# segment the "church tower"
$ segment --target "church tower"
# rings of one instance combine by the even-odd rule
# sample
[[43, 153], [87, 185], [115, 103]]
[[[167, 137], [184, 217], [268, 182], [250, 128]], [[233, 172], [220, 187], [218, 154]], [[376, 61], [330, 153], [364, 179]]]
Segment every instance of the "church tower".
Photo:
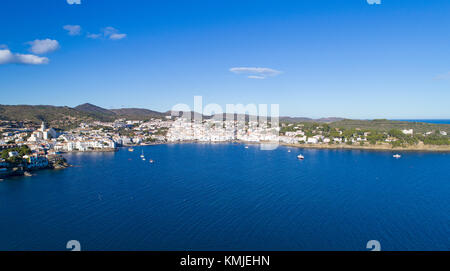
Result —
[[41, 125], [41, 131], [43, 132], [47, 129], [44, 120]]

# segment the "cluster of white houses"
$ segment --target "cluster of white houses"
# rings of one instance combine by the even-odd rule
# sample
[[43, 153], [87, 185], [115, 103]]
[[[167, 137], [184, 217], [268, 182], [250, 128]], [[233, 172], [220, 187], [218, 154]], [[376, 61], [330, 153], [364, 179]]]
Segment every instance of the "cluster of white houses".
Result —
[[189, 120], [183, 118], [179, 118], [173, 122], [166, 135], [167, 142], [188, 141], [211, 142], [222, 142], [239, 140], [240, 141], [250, 142], [273, 141], [278, 140], [279, 131], [280, 131], [279, 127], [272, 128], [267, 125], [256, 122], [249, 122], [247, 125], [238, 121], [231, 120], [223, 121], [211, 119], [200, 122], [192, 122]]
[[[290, 144], [296, 144], [300, 143], [311, 144], [329, 143], [332, 141], [336, 143], [342, 143], [348, 140], [341, 137], [328, 138], [319, 133], [314, 135], [308, 136], [301, 129], [301, 127], [295, 127], [296, 131], [291, 131], [280, 134], [280, 127], [272, 127], [266, 123], [250, 122], [246, 123], [237, 121], [225, 121], [207, 120], [200, 123], [196, 123], [185, 119], [177, 119], [169, 130], [166, 136], [167, 141], [171, 142], [184, 141], [215, 142], [233, 141], [252, 142], [278, 142]], [[350, 140], [353, 142], [362, 142], [367, 141], [365, 137], [357, 137]], [[295, 124], [289, 124], [290, 127]]]
[[[8, 142], [12, 142], [17, 145], [28, 145], [34, 152], [38, 153], [43, 150], [51, 150], [51, 152], [68, 152], [79, 151], [81, 152], [103, 150], [115, 150], [118, 146], [137, 145], [151, 140], [156, 141], [165, 141], [165, 135], [154, 135], [161, 128], [169, 128], [173, 122], [168, 120], [164, 121], [159, 119], [152, 119], [150, 122], [118, 120], [113, 122], [105, 122], [81, 123], [79, 127], [70, 131], [59, 133], [52, 128], [47, 128], [44, 122], [39, 129], [32, 131], [26, 131], [3, 134], [8, 137], [4, 141], [0, 141], [0, 145], [4, 145]], [[126, 128], [134, 133], [132, 136], [124, 136], [114, 131], [114, 129]], [[104, 129], [106, 127], [112, 130]]]
[[52, 128], [47, 128], [44, 122], [42, 122], [41, 127], [41, 128], [33, 132], [32, 133], [30, 137], [28, 138], [28, 142], [38, 142], [42, 140], [48, 140], [52, 138], [56, 138], [58, 136], [57, 135], [56, 131]]

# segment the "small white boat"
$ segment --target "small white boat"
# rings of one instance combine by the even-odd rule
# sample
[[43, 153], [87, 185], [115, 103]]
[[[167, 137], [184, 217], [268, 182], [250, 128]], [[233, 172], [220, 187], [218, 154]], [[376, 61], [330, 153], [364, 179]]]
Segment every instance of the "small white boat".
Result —
[[245, 146], [245, 149], [248, 149], [249, 147], [250, 146]]
[[292, 150], [288, 150], [288, 153], [292, 152], [290, 151]]
[[304, 160], [306, 158], [304, 156], [300, 154], [299, 156], [298, 154], [297, 158], [300, 160]]
[[129, 152], [133, 152], [135, 150], [133, 148], [129, 148], [128, 150]]
[[143, 158], [145, 158], [143, 150], [142, 153], [140, 157]]
[[153, 164], [154, 162], [155, 161], [151, 159], [151, 160], [148, 161]]
[[400, 154], [396, 154], [394, 155], [393, 156], [393, 157], [398, 159], [402, 157], [401, 156]]

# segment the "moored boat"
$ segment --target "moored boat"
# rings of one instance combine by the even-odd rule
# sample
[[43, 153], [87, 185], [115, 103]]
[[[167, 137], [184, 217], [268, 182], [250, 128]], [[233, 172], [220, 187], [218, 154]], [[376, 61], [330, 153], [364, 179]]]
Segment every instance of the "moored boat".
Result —
[[402, 157], [401, 156], [400, 154], [396, 154], [394, 155], [393, 156], [393, 157], [398, 159]]
[[304, 160], [306, 158], [304, 156], [300, 154], [299, 156], [298, 154], [297, 158], [300, 160]]

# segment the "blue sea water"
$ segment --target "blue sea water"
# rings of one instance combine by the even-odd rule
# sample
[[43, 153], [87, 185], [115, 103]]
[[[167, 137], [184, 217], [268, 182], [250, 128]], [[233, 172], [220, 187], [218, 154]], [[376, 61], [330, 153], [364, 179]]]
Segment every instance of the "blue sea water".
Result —
[[[273, 151], [263, 151], [255, 144], [246, 149], [241, 144], [179, 144], [139, 147], [133, 152], [122, 149], [115, 153], [96, 153], [70, 154], [65, 156], [74, 167], [57, 171], [43, 171], [30, 178], [18, 178], [0, 182], [0, 250], [65, 250], [67, 241], [79, 240], [82, 250], [365, 250], [368, 240], [380, 240], [382, 250], [450, 250], [450, 153], [403, 152], [401, 159], [394, 159], [391, 152], [347, 150], [309, 150], [281, 147]], [[147, 161], [140, 160], [141, 149], [146, 153]], [[302, 161], [295, 158], [300, 152], [307, 158]], [[151, 165], [147, 159], [153, 159], [157, 162]]]
[[450, 119], [413, 119], [398, 119], [398, 121], [418, 122], [419, 122], [435, 124], [450, 124]]

